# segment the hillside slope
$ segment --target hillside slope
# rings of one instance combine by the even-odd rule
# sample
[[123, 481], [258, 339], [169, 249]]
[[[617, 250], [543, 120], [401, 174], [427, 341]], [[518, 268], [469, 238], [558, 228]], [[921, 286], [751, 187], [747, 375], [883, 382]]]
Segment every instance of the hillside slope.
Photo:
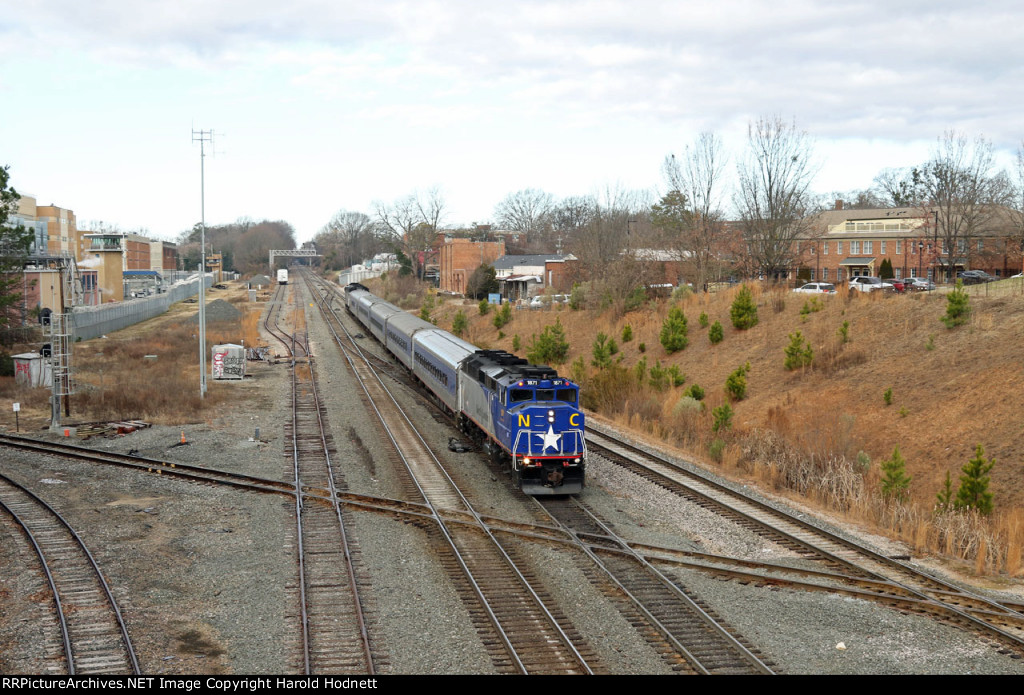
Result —
[[[645, 342], [648, 364], [678, 365], [692, 383], [698, 383], [707, 391], [709, 408], [724, 402], [723, 385], [729, 373], [749, 360], [748, 398], [734, 405], [736, 426], [774, 429], [811, 452], [842, 454], [853, 460], [861, 450], [877, 464], [899, 446], [913, 479], [910, 494], [919, 501], [930, 503], [950, 470], [955, 485], [962, 465], [970, 458], [979, 442], [997, 462], [991, 473], [996, 509], [1024, 506], [1024, 381], [1020, 343], [1024, 332], [1024, 289], [1019, 280], [972, 288], [972, 315], [968, 324], [950, 331], [940, 321], [947, 303], [943, 293], [884, 296], [843, 293], [821, 298], [822, 309], [802, 317], [800, 311], [810, 296], [754, 287], [760, 321], [752, 330], [736, 331], [729, 321], [729, 308], [737, 289], [710, 295], [694, 295], [680, 301], [689, 321], [689, 347], [671, 356], [659, 344], [659, 332], [670, 303], [663, 300], [622, 316], [591, 310], [573, 311], [566, 307], [539, 311], [517, 310], [502, 339], [491, 323], [492, 314], [480, 317], [474, 302], [450, 301], [433, 313], [438, 324], [448, 330], [455, 312], [461, 308], [471, 319], [467, 338], [479, 346], [512, 350], [513, 335], [520, 335], [522, 355], [532, 336], [559, 319], [571, 345], [569, 361], [560, 367], [568, 374], [570, 363], [581, 355], [589, 366], [594, 336], [601, 330], [619, 341], [624, 366], [633, 366], [642, 356], [638, 346]], [[789, 334], [800, 330], [816, 352], [812, 368], [789, 373], [782, 364]], [[725, 341], [712, 346], [697, 319], [702, 311], [725, 327]], [[843, 321], [849, 321], [849, 342], [842, 346], [837, 332]], [[622, 326], [632, 326], [635, 339], [621, 344]], [[882, 394], [892, 388], [892, 404], [886, 407]], [[665, 398], [678, 400], [681, 388]]]

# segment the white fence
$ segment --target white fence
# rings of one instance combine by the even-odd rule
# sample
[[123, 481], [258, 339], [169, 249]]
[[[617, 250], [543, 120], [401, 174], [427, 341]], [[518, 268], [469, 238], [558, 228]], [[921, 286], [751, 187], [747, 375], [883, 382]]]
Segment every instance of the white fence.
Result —
[[[98, 306], [75, 307], [71, 315], [74, 339], [89, 339], [122, 329], [166, 312], [172, 304], [198, 294], [199, 288], [199, 281], [198, 277], [189, 282], [175, 285], [166, 292], [154, 296]], [[207, 289], [213, 282], [212, 274], [205, 277]]]

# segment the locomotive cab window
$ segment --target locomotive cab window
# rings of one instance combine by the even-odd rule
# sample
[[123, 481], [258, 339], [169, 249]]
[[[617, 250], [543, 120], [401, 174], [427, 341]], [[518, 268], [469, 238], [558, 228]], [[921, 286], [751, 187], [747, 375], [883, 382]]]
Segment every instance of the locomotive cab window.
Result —
[[509, 402], [512, 403], [524, 402], [533, 400], [533, 394], [532, 390], [526, 389], [510, 389], [510, 395]]
[[538, 401], [549, 402], [555, 400], [555, 389], [538, 389], [536, 398]]
[[557, 400], [566, 403], [575, 404], [577, 400], [577, 397], [575, 389], [557, 389]]

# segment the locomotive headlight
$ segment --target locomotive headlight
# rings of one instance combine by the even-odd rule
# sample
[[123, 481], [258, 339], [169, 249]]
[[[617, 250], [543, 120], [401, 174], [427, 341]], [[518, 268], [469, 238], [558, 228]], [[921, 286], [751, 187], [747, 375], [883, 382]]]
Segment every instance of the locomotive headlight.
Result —
[[524, 465], [530, 465], [531, 461], [529, 457], [524, 457], [523, 460], [522, 459]]
[[555, 414], [553, 410], [549, 410], [547, 414], [547, 418], [549, 423], [553, 423]]

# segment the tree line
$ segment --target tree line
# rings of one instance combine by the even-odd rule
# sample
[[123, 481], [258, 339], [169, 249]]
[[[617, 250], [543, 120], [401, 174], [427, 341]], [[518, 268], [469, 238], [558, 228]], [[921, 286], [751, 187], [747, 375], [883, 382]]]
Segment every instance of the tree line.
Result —
[[695, 288], [727, 276], [781, 278], [800, 265], [825, 230], [815, 217], [842, 199], [846, 208], [911, 208], [907, 215], [923, 220], [922, 234], [930, 239], [935, 261], [941, 254], [949, 268], [968, 251], [983, 248], [974, 240], [998, 228], [1018, 252], [1024, 248], [1024, 142], [1018, 151], [1014, 167], [1007, 171], [997, 168], [993, 144], [981, 137], [973, 139], [952, 131], [938, 137], [928, 160], [912, 167], [882, 169], [867, 189], [819, 194], [812, 189], [819, 166], [812, 137], [793, 121], [766, 115], [748, 123], [746, 146], [735, 156], [727, 151], [719, 134], [703, 132], [677, 154], [671, 152], [662, 163], [662, 193], [611, 185], [592, 193], [561, 198], [532, 187], [507, 194], [495, 205], [491, 224], [461, 230], [445, 227], [447, 208], [439, 188], [414, 193], [391, 202], [375, 202], [370, 213], [340, 210], [313, 239], [329, 268], [340, 269], [387, 251], [402, 250], [421, 275], [425, 251], [435, 246], [438, 233], [492, 241], [501, 230], [509, 254], [573, 253], [580, 278], [598, 279], [597, 295], [621, 299], [638, 286], [683, 278], [664, 278], [661, 261], [674, 260]]

